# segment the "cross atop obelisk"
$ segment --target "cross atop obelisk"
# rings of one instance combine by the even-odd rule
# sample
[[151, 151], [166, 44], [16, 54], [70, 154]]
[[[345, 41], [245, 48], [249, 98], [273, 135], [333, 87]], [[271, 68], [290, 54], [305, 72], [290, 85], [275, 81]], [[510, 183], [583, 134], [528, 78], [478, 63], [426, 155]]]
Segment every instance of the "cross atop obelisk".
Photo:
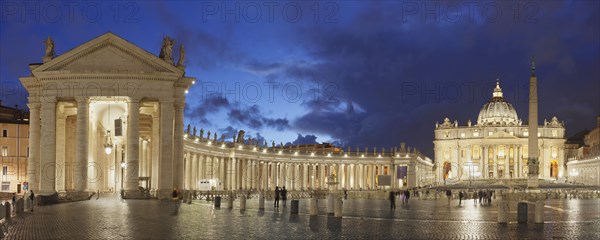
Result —
[[531, 71], [529, 91], [529, 99], [528, 130], [528, 179], [528, 189], [537, 189], [539, 186], [538, 180], [539, 170], [539, 161], [538, 138], [538, 105], [537, 82], [537, 78], [535, 72], [535, 65], [534, 56], [531, 59]]

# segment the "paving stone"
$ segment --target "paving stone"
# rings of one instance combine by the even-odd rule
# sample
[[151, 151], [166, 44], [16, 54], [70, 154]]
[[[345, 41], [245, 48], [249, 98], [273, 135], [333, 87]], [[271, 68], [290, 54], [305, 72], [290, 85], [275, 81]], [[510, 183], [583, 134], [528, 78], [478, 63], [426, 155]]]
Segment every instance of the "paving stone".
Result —
[[[449, 207], [446, 200], [411, 200], [410, 204], [404, 205], [398, 201], [396, 210], [390, 210], [388, 200], [348, 200], [344, 203], [343, 218], [334, 218], [326, 214], [325, 201], [321, 200], [318, 204], [319, 216], [308, 216], [309, 199], [300, 200], [299, 215], [290, 214], [289, 206], [275, 209], [267, 201], [265, 211], [258, 211], [258, 199], [248, 199], [246, 211], [239, 210], [239, 201], [235, 202], [234, 209], [215, 209], [211, 202], [195, 200], [192, 204], [146, 200], [120, 200], [117, 196], [106, 194], [95, 200], [60, 204], [35, 208], [35, 212], [26, 212], [2, 223], [0, 239], [547, 239], [551, 238], [570, 239], [598, 239], [600, 235], [600, 203], [597, 199], [549, 200], [545, 209], [546, 224], [517, 224], [516, 219], [516, 202], [509, 202], [509, 224], [497, 224], [496, 207], [476, 205], [468, 201], [459, 206], [456, 200]], [[532, 211], [528, 219], [534, 220]]]

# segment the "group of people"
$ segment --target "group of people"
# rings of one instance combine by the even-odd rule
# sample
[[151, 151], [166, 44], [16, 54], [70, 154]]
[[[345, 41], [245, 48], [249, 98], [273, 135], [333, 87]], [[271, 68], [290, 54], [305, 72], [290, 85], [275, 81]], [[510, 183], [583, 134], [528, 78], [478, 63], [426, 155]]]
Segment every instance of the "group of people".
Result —
[[277, 186], [275, 188], [275, 196], [274, 207], [279, 207], [279, 203], [280, 199], [283, 201], [283, 206], [286, 206], [287, 194], [287, 190], [284, 185], [281, 189]]
[[396, 205], [395, 202], [398, 195], [400, 195], [400, 197], [402, 201], [403, 204], [407, 204], [409, 203], [410, 195], [411, 195], [409, 190], [403, 190], [395, 192], [396, 191], [390, 191], [389, 193], [389, 197], [391, 208], [392, 210], [396, 209]]
[[[33, 212], [33, 208], [34, 204], [33, 204], [35, 196], [35, 193], [34, 195], [33, 190], [30, 190], [29, 198], [30, 204], [31, 202], [30, 207], [31, 207], [30, 211]], [[17, 197], [15, 193], [13, 193], [12, 196], [12, 205], [10, 206], [13, 206], [12, 211], [16, 212], [16, 207], [15, 207], [17, 199]], [[24, 195], [23, 198], [25, 197]]]
[[[475, 204], [479, 203], [481, 205], [485, 204], [490, 205], [491, 205], [492, 199], [494, 192], [493, 190], [480, 190], [473, 193], [473, 197], [474, 201]], [[467, 194], [464, 191], [460, 190], [458, 196], [459, 194], [459, 205], [463, 204], [462, 203], [462, 200], [467, 198]], [[448, 198], [448, 202], [450, 202], [450, 199], [452, 195], [451, 190], [446, 190], [446, 194]]]

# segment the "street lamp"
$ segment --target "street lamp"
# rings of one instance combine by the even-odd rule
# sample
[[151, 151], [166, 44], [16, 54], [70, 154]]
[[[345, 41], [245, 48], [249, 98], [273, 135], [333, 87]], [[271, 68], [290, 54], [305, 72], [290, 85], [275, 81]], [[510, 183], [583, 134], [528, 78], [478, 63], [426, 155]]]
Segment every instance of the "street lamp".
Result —
[[106, 154], [109, 155], [112, 153], [113, 143], [112, 145], [111, 132], [109, 129], [107, 132], [105, 143], [104, 145], [105, 151]]

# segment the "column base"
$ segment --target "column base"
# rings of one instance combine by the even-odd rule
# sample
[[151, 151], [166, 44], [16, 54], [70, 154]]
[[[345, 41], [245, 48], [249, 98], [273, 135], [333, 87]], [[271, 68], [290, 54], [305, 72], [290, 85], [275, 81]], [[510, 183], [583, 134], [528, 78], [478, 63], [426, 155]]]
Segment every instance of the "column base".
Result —
[[90, 198], [91, 193], [90, 192], [82, 191], [65, 191], [60, 193], [61, 197], [60, 201], [76, 201], [89, 200]]
[[124, 194], [123, 198], [126, 199], [145, 199], [149, 198], [145, 196], [142, 191], [141, 191], [137, 189], [135, 190], [124, 190]]
[[157, 199], [162, 200], [172, 200], [174, 199], [172, 196], [173, 189], [171, 188], [167, 189], [159, 189], [156, 191], [156, 195]]

